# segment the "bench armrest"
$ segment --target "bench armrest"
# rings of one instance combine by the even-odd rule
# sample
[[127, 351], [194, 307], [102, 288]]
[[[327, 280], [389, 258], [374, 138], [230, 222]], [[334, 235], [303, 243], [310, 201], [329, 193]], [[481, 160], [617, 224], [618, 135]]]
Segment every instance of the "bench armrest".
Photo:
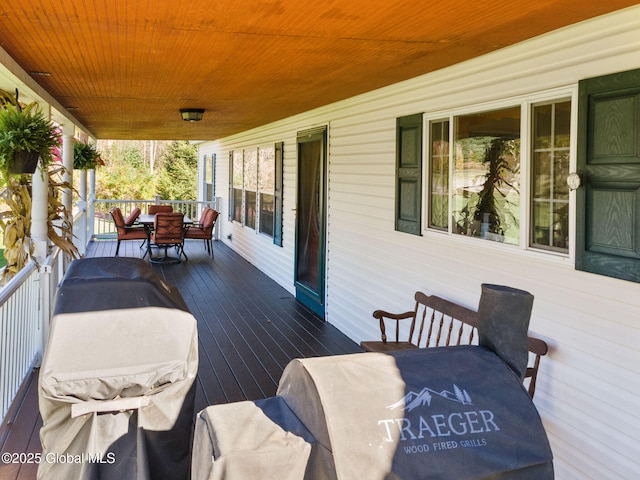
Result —
[[385, 319], [396, 320], [396, 341], [398, 341], [399, 330], [399, 326], [400, 320], [413, 319], [415, 315], [415, 311], [410, 311], [397, 314], [391, 313], [381, 310], [375, 310], [373, 313], [373, 317], [379, 320], [381, 335], [382, 342], [386, 344], [387, 340], [385, 325]]

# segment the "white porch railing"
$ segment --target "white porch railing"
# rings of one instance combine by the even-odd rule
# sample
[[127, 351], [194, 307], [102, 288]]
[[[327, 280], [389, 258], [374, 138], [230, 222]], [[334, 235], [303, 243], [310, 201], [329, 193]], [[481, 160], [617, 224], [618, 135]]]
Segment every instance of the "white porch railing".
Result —
[[58, 249], [49, 257], [39, 271], [32, 261], [24, 268], [0, 290], [0, 418], [4, 419], [23, 381], [34, 367], [39, 365], [48, 333], [48, 322], [56, 287], [63, 272], [62, 257]]
[[[166, 205], [171, 205], [175, 211], [180, 211], [186, 216], [197, 222], [203, 209], [206, 206], [219, 210], [219, 205], [220, 197], [212, 201], [198, 201], [164, 200], [157, 199], [151, 200], [127, 200], [97, 199], [93, 201], [92, 209], [94, 213], [93, 232], [93, 238], [115, 238], [116, 234], [116, 229], [110, 214], [112, 208], [117, 207], [121, 209], [124, 217], [126, 218], [134, 208], [138, 207], [146, 214], [149, 205], [157, 204]], [[216, 223], [216, 227], [214, 231], [214, 238], [218, 240], [218, 223]], [[76, 227], [74, 223], [74, 233]]]

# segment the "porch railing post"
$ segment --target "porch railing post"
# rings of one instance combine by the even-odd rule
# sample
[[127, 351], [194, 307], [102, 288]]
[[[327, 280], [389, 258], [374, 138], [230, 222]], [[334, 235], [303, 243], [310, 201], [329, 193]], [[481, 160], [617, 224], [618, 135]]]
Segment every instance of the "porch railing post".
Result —
[[[213, 236], [215, 241], [219, 241], [220, 227], [220, 223], [222, 222], [216, 221], [214, 228], [214, 232]], [[220, 212], [221, 197], [215, 197], [214, 200], [212, 209], [213, 208], [219, 212]]]

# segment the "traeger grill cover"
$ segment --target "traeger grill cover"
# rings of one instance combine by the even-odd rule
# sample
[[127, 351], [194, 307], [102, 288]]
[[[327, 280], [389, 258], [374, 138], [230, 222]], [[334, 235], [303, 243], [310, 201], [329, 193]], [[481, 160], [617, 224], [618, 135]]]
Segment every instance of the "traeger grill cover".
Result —
[[[187, 479], [189, 474], [191, 435], [195, 393], [194, 383], [198, 365], [198, 354], [196, 322], [176, 290], [166, 285], [147, 265], [125, 259], [104, 258], [74, 261], [61, 286], [40, 373], [39, 386], [39, 401], [43, 424], [40, 433], [43, 450], [37, 478], [46, 479]], [[124, 291], [114, 278], [127, 279]]]
[[552, 453], [538, 413], [520, 380], [511, 368], [493, 352], [478, 346], [460, 346], [406, 351], [389, 354], [369, 353], [296, 360], [288, 365], [281, 378], [277, 396], [267, 401], [279, 401], [278, 415], [269, 414], [260, 402], [211, 406], [199, 413], [194, 440], [192, 480], [351, 480], [494, 479], [547, 480], [553, 478]]
[[378, 479], [523, 479], [540, 480], [553, 478], [552, 453], [538, 413], [520, 380], [509, 366], [487, 348], [475, 346], [461, 346], [406, 351], [389, 354], [373, 353], [295, 360], [285, 368], [277, 393], [315, 437], [318, 460], [307, 473], [307, 479], [371, 480]]

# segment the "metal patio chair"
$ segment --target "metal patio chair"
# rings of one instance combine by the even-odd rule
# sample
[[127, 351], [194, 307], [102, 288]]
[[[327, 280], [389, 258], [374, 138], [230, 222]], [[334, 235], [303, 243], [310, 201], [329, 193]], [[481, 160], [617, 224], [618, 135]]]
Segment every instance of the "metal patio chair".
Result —
[[[114, 207], [110, 212], [115, 224], [117, 232], [117, 244], [115, 256], [118, 256], [121, 241], [126, 240], [142, 240], [146, 241], [148, 238], [146, 230], [140, 227], [135, 227], [127, 224], [119, 207]], [[131, 215], [127, 218], [130, 219]], [[135, 219], [131, 222], [135, 221]]]
[[[185, 227], [183, 214], [179, 212], [174, 212], [170, 213], [157, 213], [155, 216], [153, 229], [150, 239], [150, 245], [164, 249], [164, 257], [154, 257], [150, 255], [150, 261], [154, 263], [179, 263], [183, 255], [186, 261], [188, 258], [184, 251], [184, 238], [188, 227]], [[177, 258], [168, 256], [168, 248], [175, 247], [178, 254]]]
[[190, 226], [185, 235], [185, 239], [199, 239], [203, 240], [205, 244], [205, 248], [209, 255], [213, 256], [212, 240], [213, 234], [213, 229], [218, 218], [219, 212], [207, 206], [203, 211], [198, 223], [192, 226]]

